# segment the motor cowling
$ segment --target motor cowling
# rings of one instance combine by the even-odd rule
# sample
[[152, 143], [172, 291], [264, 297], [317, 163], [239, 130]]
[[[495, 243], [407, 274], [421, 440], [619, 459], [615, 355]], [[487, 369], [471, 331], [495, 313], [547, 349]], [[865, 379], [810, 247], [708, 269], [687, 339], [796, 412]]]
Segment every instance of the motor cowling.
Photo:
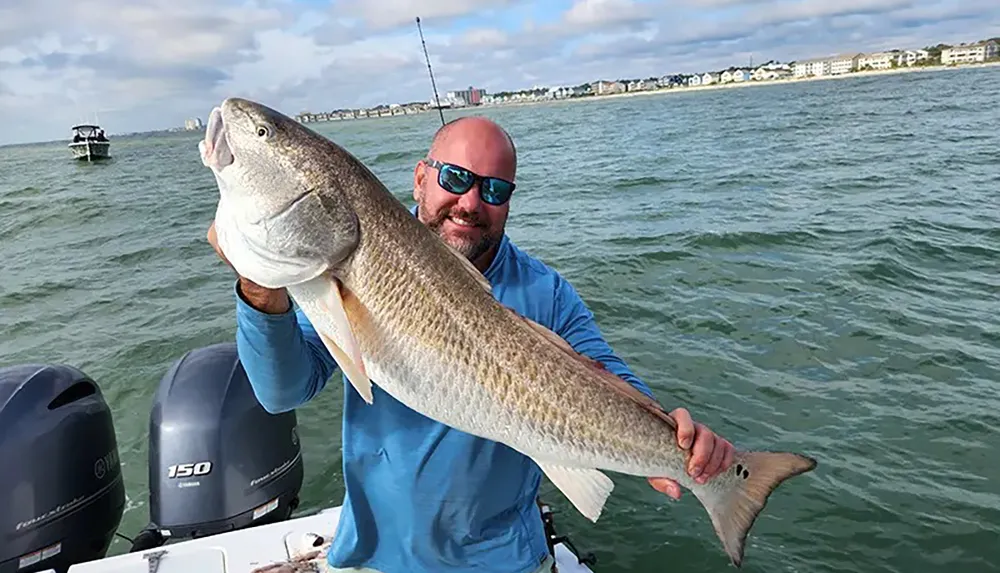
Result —
[[65, 365], [27, 364], [0, 368], [0, 573], [30, 573], [52, 569], [62, 573], [72, 565], [105, 557], [124, 513], [125, 493], [114, 426], [111, 411], [95, 381], [79, 370]]
[[133, 551], [152, 547], [167, 541], [195, 538], [287, 519], [298, 505], [303, 478], [303, 465], [294, 410], [270, 415], [257, 401], [233, 343], [222, 343], [192, 350], [176, 361], [161, 380], [153, 402], [149, 424], [149, 500], [150, 524], [135, 541]]

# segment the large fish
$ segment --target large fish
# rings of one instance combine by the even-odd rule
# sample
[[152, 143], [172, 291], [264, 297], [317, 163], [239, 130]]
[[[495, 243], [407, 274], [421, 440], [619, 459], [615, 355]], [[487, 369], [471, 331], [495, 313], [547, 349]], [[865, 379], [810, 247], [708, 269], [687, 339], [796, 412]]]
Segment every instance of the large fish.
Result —
[[265, 287], [285, 289], [310, 320], [351, 383], [368, 403], [372, 403], [372, 381], [410, 408], [455, 429], [505, 444], [534, 460], [549, 479], [585, 517], [596, 522], [614, 485], [602, 470], [638, 476], [667, 476], [691, 491], [704, 506], [732, 564], [741, 566], [747, 533], [773, 490], [788, 478], [814, 469], [816, 461], [801, 454], [739, 450], [730, 469], [701, 485], [684, 471], [690, 454], [677, 446], [674, 421], [658, 404], [593, 361], [575, 352], [561, 337], [497, 302], [486, 279], [471, 263], [410, 214], [367, 167], [341, 147], [273, 109], [244, 99], [229, 98], [211, 112], [204, 140], [199, 143], [203, 162], [214, 171], [220, 194], [215, 223], [220, 248], [239, 274]]

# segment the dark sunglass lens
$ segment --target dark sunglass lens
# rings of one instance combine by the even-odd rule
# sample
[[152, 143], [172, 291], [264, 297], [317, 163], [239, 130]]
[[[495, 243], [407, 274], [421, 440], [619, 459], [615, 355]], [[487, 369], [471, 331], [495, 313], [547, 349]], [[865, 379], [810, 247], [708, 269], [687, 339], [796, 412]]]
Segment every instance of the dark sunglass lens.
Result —
[[483, 189], [483, 197], [486, 202], [495, 205], [500, 205], [504, 203], [509, 199], [513, 189], [512, 185], [505, 181], [493, 179], [488, 179], [484, 182]]
[[451, 166], [446, 165], [441, 168], [442, 187], [454, 193], [463, 193], [467, 191], [473, 183], [474, 179], [468, 171]]

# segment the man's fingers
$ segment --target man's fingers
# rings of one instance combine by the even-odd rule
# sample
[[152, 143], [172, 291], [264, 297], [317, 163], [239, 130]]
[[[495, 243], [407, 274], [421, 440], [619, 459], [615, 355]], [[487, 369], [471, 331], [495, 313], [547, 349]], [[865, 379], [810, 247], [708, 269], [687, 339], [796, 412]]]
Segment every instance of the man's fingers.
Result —
[[714, 434], [702, 424], [695, 424], [695, 437], [694, 444], [692, 448], [692, 455], [688, 466], [690, 476], [695, 477], [701, 474], [711, 457], [714, 447]]
[[697, 481], [703, 483], [716, 475], [720, 471], [728, 449], [727, 445], [723, 439], [716, 437], [714, 440], [714, 448], [710, 460], [705, 466], [700, 476], [695, 476]]
[[689, 449], [694, 441], [695, 437], [695, 429], [693, 421], [688, 411], [683, 408], [678, 408], [669, 414], [677, 422], [677, 439], [679, 447], [683, 449]]
[[213, 220], [207, 232], [207, 240], [224, 263], [231, 267], [233, 266], [228, 260], [218, 243], [218, 238], [215, 225], [215, 221]]
[[218, 243], [218, 238], [215, 225], [215, 221], [213, 220], [207, 232], [207, 240], [209, 243], [220, 257], [223, 257], [223, 253], [222, 253]]
[[668, 478], [649, 478], [648, 480], [652, 487], [658, 491], [676, 500], [680, 499], [682, 491], [680, 485], [676, 482]]
[[720, 471], [724, 471], [728, 469], [733, 464], [736, 447], [727, 441], [726, 440], [727, 447], [725, 448], [726, 452]]

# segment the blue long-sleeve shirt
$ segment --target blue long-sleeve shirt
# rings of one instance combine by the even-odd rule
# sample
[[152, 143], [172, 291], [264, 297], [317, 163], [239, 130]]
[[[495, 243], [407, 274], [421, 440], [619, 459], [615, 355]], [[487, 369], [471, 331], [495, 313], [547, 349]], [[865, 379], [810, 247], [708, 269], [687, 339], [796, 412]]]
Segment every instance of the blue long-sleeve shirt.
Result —
[[[332, 567], [368, 567], [384, 573], [523, 572], [535, 570], [548, 555], [544, 529], [535, 500], [542, 474], [535, 462], [506, 446], [450, 428], [417, 413], [381, 390], [373, 380], [373, 404], [368, 406], [344, 377], [343, 468], [346, 490], [338, 529], [327, 556]], [[274, 316], [251, 308], [237, 292], [237, 345], [240, 358], [259, 401], [269, 413], [295, 409], [321, 391], [337, 367], [305, 315], [296, 308]], [[603, 363], [605, 367], [652, 397], [650, 389], [634, 375], [603, 339], [593, 316], [571, 285], [552, 269], [519, 249], [504, 235], [495, 259], [484, 274], [492, 286], [495, 299], [557, 333], [579, 352]]]

